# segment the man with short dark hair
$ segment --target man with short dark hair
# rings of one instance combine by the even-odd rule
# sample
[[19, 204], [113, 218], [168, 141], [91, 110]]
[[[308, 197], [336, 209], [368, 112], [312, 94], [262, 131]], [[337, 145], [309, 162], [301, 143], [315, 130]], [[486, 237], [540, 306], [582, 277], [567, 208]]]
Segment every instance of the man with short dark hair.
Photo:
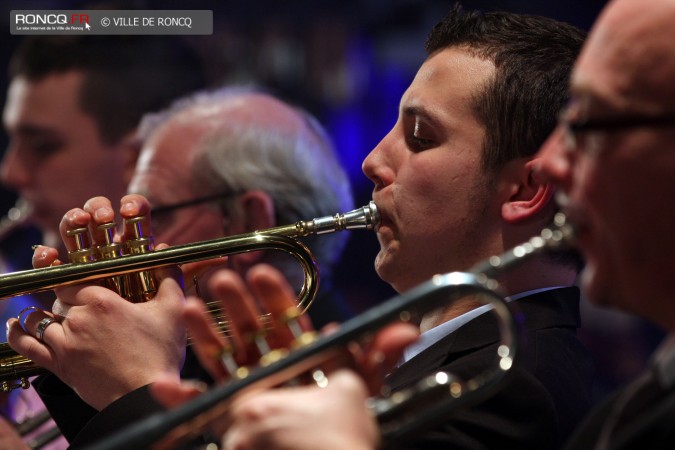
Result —
[[[400, 102], [398, 122], [363, 162], [363, 171], [375, 184], [373, 195], [382, 219], [377, 234], [381, 248], [374, 265], [380, 277], [402, 293], [440, 273], [465, 270], [526, 240], [548, 224], [557, 210], [550, 186], [535, 175], [538, 161], [534, 154], [556, 124], [558, 110], [568, 101], [568, 76], [584, 35], [572, 26], [544, 18], [504, 13], [466, 13], [456, 8], [432, 30], [427, 44], [428, 56]], [[526, 336], [510, 380], [495, 395], [459, 411], [440, 426], [412, 438], [407, 448], [486, 448], [553, 449], [561, 446], [591, 405], [592, 366], [590, 355], [575, 336], [579, 325], [578, 290], [573, 285], [578, 268], [577, 259], [538, 256], [500, 277], [499, 283], [523, 319]], [[493, 367], [500, 342], [497, 326], [478, 301], [466, 299], [427, 313], [420, 321], [421, 340], [405, 350], [403, 362], [385, 380], [392, 390], [401, 390], [438, 371], [451, 372], [465, 381]], [[233, 425], [222, 440], [231, 448], [294, 448], [285, 438], [295, 436], [310, 448], [345, 448], [345, 441], [324, 439], [342, 437], [307, 419], [317, 405], [293, 400], [289, 390], [273, 391], [237, 401], [226, 423]], [[243, 283], [220, 279], [216, 289], [239, 293], [236, 298], [252, 297], [263, 288], [254, 282], [248, 295]], [[284, 294], [282, 286], [273, 297]]]
[[25, 39], [12, 57], [10, 64], [11, 81], [3, 115], [3, 123], [10, 140], [0, 167], [0, 180], [30, 205], [32, 222], [42, 231], [44, 244], [60, 247], [58, 224], [64, 211], [96, 194], [119, 198], [124, 194], [134, 168], [139, 147], [135, 139], [136, 128], [143, 114], [166, 107], [175, 98], [204, 87], [205, 81], [198, 59], [186, 44], [167, 36], [112, 36], [68, 35], [64, 36], [30, 36]]
[[[549, 180], [558, 186], [562, 207], [576, 230], [576, 244], [587, 261], [581, 279], [581, 286], [592, 302], [621, 309], [648, 319], [669, 333], [643, 375], [597, 407], [566, 445], [569, 450], [673, 449], [675, 442], [675, 312], [671, 277], [673, 267], [675, 216], [672, 206], [675, 189], [675, 50], [672, 44], [675, 39], [675, 2], [668, 0], [651, 1], [648, 8], [640, 0], [615, 0], [606, 7], [592, 30], [571, 76], [571, 100], [561, 117], [560, 123], [538, 154], [534, 178]], [[335, 388], [325, 392], [318, 388], [305, 388], [293, 395], [273, 391], [242, 399], [233, 405], [237, 421], [230, 431], [231, 441], [225, 440], [225, 448], [249, 449], [261, 442], [267, 442], [266, 448], [312, 448], [326, 434], [321, 424], [330, 427], [332, 415], [355, 419], [349, 428], [339, 423], [341, 433], [331, 429], [332, 440], [321, 448], [332, 449], [349, 442], [350, 448], [369, 449], [377, 447], [376, 427], [365, 411], [357, 400], [365, 400], [362, 386], [353, 374], [351, 380], [341, 378]], [[297, 407], [298, 394], [309, 404], [322, 403], [323, 421], [295, 426], [288, 408], [274, 409], [284, 403]], [[341, 406], [354, 401], [355, 408], [326, 411], [339, 397]], [[285, 426], [275, 426], [277, 416], [284, 416]], [[252, 418], [251, 410], [260, 413]], [[490, 448], [511, 448], [496, 445]]]

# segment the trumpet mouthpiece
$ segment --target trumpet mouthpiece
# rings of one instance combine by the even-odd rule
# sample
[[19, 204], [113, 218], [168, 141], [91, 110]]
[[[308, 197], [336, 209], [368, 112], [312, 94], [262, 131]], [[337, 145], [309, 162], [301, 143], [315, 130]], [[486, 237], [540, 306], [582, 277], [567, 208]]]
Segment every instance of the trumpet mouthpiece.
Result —
[[369, 230], [377, 230], [380, 222], [380, 215], [374, 202], [370, 201], [368, 205], [362, 207], [349, 212], [314, 219], [308, 224], [308, 228], [314, 233], [319, 234], [323, 234], [338, 231], [362, 229]]

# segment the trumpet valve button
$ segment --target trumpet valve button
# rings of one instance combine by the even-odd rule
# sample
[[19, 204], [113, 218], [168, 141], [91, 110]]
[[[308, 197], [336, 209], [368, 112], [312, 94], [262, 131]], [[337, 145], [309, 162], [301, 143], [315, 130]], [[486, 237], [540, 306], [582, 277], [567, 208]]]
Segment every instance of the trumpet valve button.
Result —
[[84, 227], [66, 231], [66, 235], [74, 239], [76, 249], [68, 252], [69, 260], [73, 263], [85, 263], [93, 261], [96, 259], [94, 250], [91, 246], [91, 241], [88, 233], [88, 229]]
[[293, 349], [299, 349], [307, 346], [313, 343], [318, 338], [319, 334], [314, 331], [307, 331], [309, 332], [304, 332], [299, 336], [294, 339], [291, 345]]
[[68, 237], [73, 237], [78, 251], [90, 247], [90, 242], [87, 228], [83, 227], [84, 228], [79, 228], [67, 231], [66, 233]]
[[108, 245], [113, 244], [113, 240], [115, 224], [114, 222], [107, 222], [109, 223], [105, 223], [98, 226], [97, 229], [103, 232], [103, 236], [105, 240], [105, 244]]
[[259, 362], [261, 366], [265, 367], [270, 365], [282, 359], [288, 355], [288, 350], [283, 348], [279, 348], [271, 351], [265, 354], [260, 358]]
[[288, 328], [291, 332], [296, 341], [300, 339], [304, 333], [304, 331], [298, 319], [301, 315], [301, 312], [294, 306], [287, 309], [280, 315], [278, 320]]
[[123, 255], [123, 245], [119, 243], [114, 243], [114, 230], [115, 226], [114, 222], [110, 222], [99, 225], [97, 229], [102, 232], [105, 242], [97, 247], [98, 257], [102, 259], [113, 259]]
[[144, 236], [142, 228], [142, 223], [145, 219], [145, 215], [125, 220], [125, 229], [131, 224], [131, 231], [133, 235], [131, 238], [126, 241], [126, 251], [130, 254], [136, 254], [149, 252], [154, 249], [154, 241], [152, 236]]

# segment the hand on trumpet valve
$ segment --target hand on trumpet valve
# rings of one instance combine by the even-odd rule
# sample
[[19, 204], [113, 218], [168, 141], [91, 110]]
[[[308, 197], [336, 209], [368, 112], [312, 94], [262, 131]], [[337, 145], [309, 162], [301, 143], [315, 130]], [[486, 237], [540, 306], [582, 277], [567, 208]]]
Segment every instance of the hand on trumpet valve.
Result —
[[275, 449], [313, 450], [317, 448], [324, 450], [371, 450], [377, 448], [380, 440], [379, 431], [371, 413], [363, 406], [369, 393], [363, 381], [355, 372], [345, 369], [339, 369], [330, 374], [330, 381], [325, 387], [311, 386], [277, 389], [245, 395], [235, 399], [232, 404], [231, 419], [227, 431], [222, 437], [222, 449], [270, 450]]
[[[8, 320], [8, 341], [12, 348], [54, 374], [76, 391], [81, 398], [96, 409], [101, 409], [129, 392], [151, 383], [166, 372], [177, 378], [184, 358], [186, 334], [181, 314], [184, 304], [181, 273], [177, 267], [154, 270], [153, 284], [142, 284], [137, 297], [138, 303], [127, 302], [125, 284], [116, 283], [87, 282], [54, 288], [57, 298], [51, 311], [32, 311], [22, 323], [17, 319]], [[131, 242], [130, 248], [134, 251], [151, 246], [150, 238], [149, 203], [142, 196], [130, 195], [121, 199], [120, 216], [126, 221], [120, 236], [114, 233], [115, 212], [109, 200], [100, 196], [89, 200], [82, 209], [76, 208], [66, 213], [60, 225], [60, 232], [74, 264], [85, 264], [88, 258], [110, 257], [122, 245]], [[59, 264], [54, 249], [41, 246], [36, 248], [33, 260], [36, 268]], [[153, 301], [143, 302], [144, 297], [151, 294], [155, 297]]]
[[[201, 363], [218, 382], [226, 382], [231, 379], [244, 378], [255, 366], [268, 364], [278, 358], [283, 358], [285, 353], [311, 342], [315, 334], [306, 316], [298, 316], [293, 292], [281, 273], [270, 266], [261, 264], [250, 269], [245, 281], [235, 273], [227, 270], [220, 271], [209, 279], [210, 294], [221, 301], [222, 308], [229, 319], [229, 336], [224, 336], [202, 302], [194, 298], [188, 298], [184, 312], [184, 318], [193, 339], [193, 347]], [[323, 389], [331, 384], [332, 374], [347, 367], [352, 369], [349, 375], [342, 374], [338, 380], [351, 383], [352, 390], [378, 395], [384, 377], [399, 359], [403, 348], [418, 338], [417, 328], [410, 324], [398, 323], [383, 329], [367, 342], [354, 343], [350, 348], [338, 349], [330, 355], [330, 360], [322, 359], [317, 366], [290, 381], [284, 380], [278, 384], [284, 386], [265, 393], [243, 392], [234, 399], [230, 411], [237, 411], [256, 404], [256, 395], [283, 396], [286, 389], [303, 390]], [[169, 379], [154, 383], [151, 390], [156, 399], [167, 407], [175, 407], [203, 393], [203, 386], [188, 382], [178, 383]], [[230, 426], [246, 419], [246, 414], [228, 414], [213, 425], [214, 434], [219, 435]], [[323, 332], [331, 333], [330, 328]], [[358, 372], [359, 378], [352, 371]]]

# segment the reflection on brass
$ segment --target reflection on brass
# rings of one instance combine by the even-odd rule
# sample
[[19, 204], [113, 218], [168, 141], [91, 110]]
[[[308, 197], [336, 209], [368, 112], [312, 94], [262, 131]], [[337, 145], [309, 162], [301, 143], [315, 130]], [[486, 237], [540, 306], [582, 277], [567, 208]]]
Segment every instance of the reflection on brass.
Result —
[[[281, 251], [293, 256], [303, 269], [304, 281], [298, 296], [298, 308], [302, 313], [309, 308], [317, 293], [319, 280], [316, 262], [310, 250], [295, 238], [356, 229], [375, 230], [379, 224], [379, 216], [375, 203], [371, 202], [367, 205], [346, 213], [323, 217], [245, 234], [154, 250], [150, 237], [143, 236], [139, 222], [132, 223], [136, 231], [135, 239], [129, 241], [123, 256], [116, 255], [116, 251], [107, 248], [96, 252], [87, 250], [86, 239], [81, 231], [73, 232], [73, 237], [82, 244], [77, 251], [77, 263], [73, 263], [0, 275], [0, 299], [48, 290], [63, 286], [100, 280], [108, 287], [114, 288], [120, 284], [112, 281], [124, 276], [136, 276], [136, 280], [126, 282], [135, 287], [131, 293], [116, 289], [118, 293], [131, 301], [148, 301], [156, 290], [152, 273], [154, 269], [254, 251], [269, 250]], [[19, 387], [29, 387], [27, 378], [45, 371], [30, 360], [14, 352], [7, 343], [0, 343], [0, 389], [6, 391]], [[220, 317], [221, 329], [227, 331], [229, 324]], [[110, 227], [104, 228], [100, 231], [108, 234]], [[80, 255], [91, 254], [95, 256], [85, 258]], [[265, 323], [264, 315], [261, 319]]]

